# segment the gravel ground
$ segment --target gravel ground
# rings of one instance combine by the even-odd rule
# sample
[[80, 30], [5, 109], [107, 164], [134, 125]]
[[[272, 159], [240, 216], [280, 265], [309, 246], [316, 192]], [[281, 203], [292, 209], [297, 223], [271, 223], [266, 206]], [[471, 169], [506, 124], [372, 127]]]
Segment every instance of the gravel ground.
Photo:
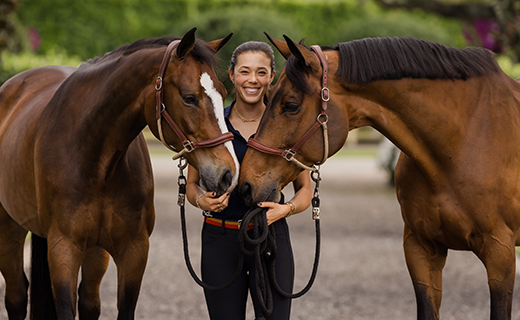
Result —
[[[294, 301], [292, 319], [309, 320], [416, 319], [414, 292], [405, 263], [402, 247], [402, 232], [403, 224], [394, 190], [386, 185], [387, 176], [371, 158], [332, 158], [322, 168], [321, 200], [322, 208], [322, 246], [319, 272], [315, 284], [309, 293]], [[149, 259], [136, 312], [136, 319], [170, 320], [175, 319], [189, 320], [208, 319], [202, 289], [191, 279], [183, 260], [179, 213], [176, 203], [177, 166], [168, 157], [156, 156], [153, 160], [156, 183], [156, 226], [152, 235]], [[472, 253], [450, 251], [444, 274], [444, 287], [441, 320], [459, 320], [463, 319], [480, 320], [489, 319], [489, 296], [485, 270], [482, 264]], [[296, 264], [296, 279], [295, 290], [300, 290], [306, 283], [311, 271], [314, 252], [314, 224], [309, 210], [290, 218], [289, 222]], [[113, 319], [117, 318], [116, 299], [116, 274], [115, 267], [112, 262], [101, 285], [102, 314], [101, 319]], [[187, 210], [189, 239], [191, 256], [195, 269], [199, 271], [201, 215], [196, 209], [188, 205]], [[520, 320], [519, 282], [517, 277], [513, 307], [513, 319]], [[0, 298], [3, 302], [5, 284], [0, 277]], [[0, 302], [0, 319], [7, 319], [4, 305]], [[247, 319], [254, 319], [250, 306]]]

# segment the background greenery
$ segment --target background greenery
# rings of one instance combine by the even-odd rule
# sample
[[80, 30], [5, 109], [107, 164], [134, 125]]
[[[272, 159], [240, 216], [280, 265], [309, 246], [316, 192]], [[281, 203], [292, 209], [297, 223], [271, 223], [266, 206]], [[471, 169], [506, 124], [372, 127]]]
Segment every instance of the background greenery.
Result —
[[[7, 19], [14, 27], [5, 50], [1, 51], [0, 83], [18, 72], [41, 65], [58, 64], [79, 65], [81, 61], [101, 55], [123, 44], [133, 42], [141, 38], [169, 35], [181, 36], [195, 25], [198, 29], [197, 37], [209, 41], [234, 33], [230, 42], [219, 54], [222, 60], [220, 73], [222, 81], [229, 87], [226, 71], [232, 51], [238, 44], [248, 40], [267, 41], [262, 32], [267, 31], [272, 37], [281, 38], [285, 34], [295, 40], [306, 39], [306, 44], [330, 45], [359, 38], [383, 36], [406, 36], [420, 38], [455, 47], [463, 47], [469, 44], [463, 38], [464, 21], [457, 18], [448, 18], [419, 9], [410, 10], [385, 8], [379, 0], [164, 0], [5, 0], [17, 4], [15, 11], [9, 14]], [[502, 58], [501, 65], [513, 76], [520, 76], [519, 72], [512, 59]], [[277, 70], [281, 70], [284, 60], [277, 55]], [[483, 4], [489, 0], [472, 0]], [[0, 44], [3, 37], [0, 31]]]

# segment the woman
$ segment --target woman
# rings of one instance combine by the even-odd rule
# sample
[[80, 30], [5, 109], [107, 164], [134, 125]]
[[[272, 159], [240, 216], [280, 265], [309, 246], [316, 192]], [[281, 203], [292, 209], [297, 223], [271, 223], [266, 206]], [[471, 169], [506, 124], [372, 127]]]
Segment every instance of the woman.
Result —
[[[216, 198], [211, 190], [201, 191], [198, 172], [194, 167], [188, 166], [187, 196], [190, 203], [205, 212], [205, 221], [202, 232], [202, 280], [212, 286], [219, 286], [229, 282], [236, 270], [240, 253], [237, 240], [239, 221], [249, 209], [244, 203], [236, 190]], [[274, 77], [274, 53], [267, 43], [251, 41], [242, 44], [236, 48], [233, 54], [228, 72], [231, 80], [234, 84], [235, 100], [224, 112], [228, 129], [234, 134], [233, 146], [240, 163], [247, 149], [247, 139], [256, 132], [261, 117], [265, 109], [266, 94]], [[294, 182], [295, 195], [290, 201], [284, 202], [283, 194], [279, 203], [265, 202], [257, 205], [267, 209], [267, 221], [274, 226], [276, 233], [276, 242], [278, 250], [275, 265], [278, 282], [284, 291], [292, 292], [294, 276], [294, 266], [288, 228], [285, 218], [306, 209], [311, 204], [312, 192], [309, 173], [304, 171]], [[211, 320], [236, 320], [245, 319], [248, 288], [251, 294], [257, 317], [261, 316], [256, 293], [255, 272], [253, 257], [246, 256], [242, 273], [236, 282], [229, 288], [219, 291], [204, 290], [206, 302]], [[284, 320], [290, 318], [291, 300], [282, 297], [273, 289], [273, 311], [268, 319]]]

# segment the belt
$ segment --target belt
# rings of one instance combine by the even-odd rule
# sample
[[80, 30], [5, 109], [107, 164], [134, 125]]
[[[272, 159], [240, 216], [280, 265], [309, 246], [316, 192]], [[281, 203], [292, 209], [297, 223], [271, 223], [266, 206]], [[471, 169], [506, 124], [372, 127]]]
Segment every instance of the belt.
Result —
[[[232, 229], [236, 229], [236, 230], [240, 229], [241, 224], [242, 220], [237, 221], [233, 221], [223, 220], [211, 217], [205, 217], [205, 222], [212, 225], [221, 227], [224, 226], [225, 228]], [[253, 223], [251, 222], [247, 227], [248, 230], [251, 230], [253, 227]]]

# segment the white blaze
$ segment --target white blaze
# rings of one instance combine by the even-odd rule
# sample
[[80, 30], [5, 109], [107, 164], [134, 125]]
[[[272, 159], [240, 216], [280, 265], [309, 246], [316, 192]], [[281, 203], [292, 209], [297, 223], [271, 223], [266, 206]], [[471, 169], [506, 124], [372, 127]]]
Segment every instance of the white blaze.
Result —
[[[228, 132], [228, 130], [225, 122], [223, 101], [222, 97], [219, 92], [215, 89], [214, 84], [211, 78], [207, 73], [203, 73], [200, 78], [200, 82], [206, 93], [210, 98], [213, 104], [214, 108], [214, 112], [218, 122], [218, 124], [223, 134]], [[238, 182], [239, 170], [240, 166], [237, 158], [235, 154], [233, 146], [231, 141], [228, 141], [224, 144], [230, 153], [235, 163], [236, 171], [235, 176], [233, 177], [231, 189], [232, 189], [236, 186]]]

